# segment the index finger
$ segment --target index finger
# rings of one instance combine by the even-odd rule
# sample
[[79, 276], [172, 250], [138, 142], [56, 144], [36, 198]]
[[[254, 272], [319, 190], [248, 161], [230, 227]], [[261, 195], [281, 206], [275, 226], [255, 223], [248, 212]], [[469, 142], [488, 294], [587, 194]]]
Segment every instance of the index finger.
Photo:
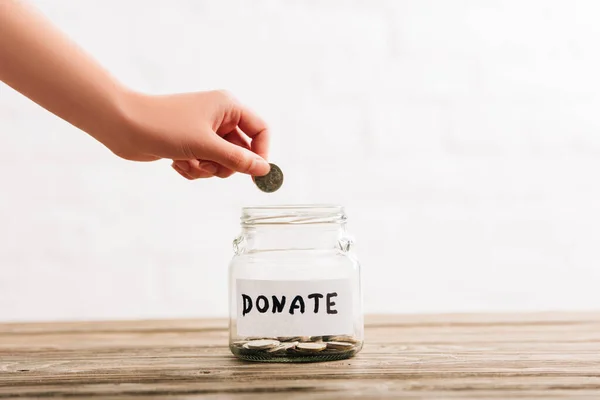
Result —
[[241, 105], [241, 112], [240, 119], [238, 123], [239, 128], [251, 139], [251, 150], [267, 161], [268, 155], [270, 134], [269, 129], [265, 121], [249, 109]]

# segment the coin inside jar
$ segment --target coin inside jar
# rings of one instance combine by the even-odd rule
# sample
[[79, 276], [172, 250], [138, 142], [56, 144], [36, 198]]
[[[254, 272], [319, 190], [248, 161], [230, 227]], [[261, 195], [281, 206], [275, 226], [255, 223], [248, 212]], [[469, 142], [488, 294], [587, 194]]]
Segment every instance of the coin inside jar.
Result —
[[323, 338], [327, 341], [338, 342], [346, 342], [355, 344], [358, 342], [356, 338], [352, 336], [346, 335], [335, 335], [333, 336], [327, 336]]
[[327, 347], [326, 343], [320, 342], [309, 342], [305, 343], [300, 343], [295, 347], [299, 350], [305, 352], [318, 352], [323, 350]]
[[278, 340], [281, 342], [290, 342], [301, 341], [302, 337], [296, 336], [291, 336], [289, 337], [277, 337], [277, 341]]
[[270, 340], [266, 339], [268, 340], [256, 340], [248, 342], [249, 343], [244, 344], [244, 347], [251, 350], [261, 350], [274, 348], [278, 346], [279, 346], [280, 342], [276, 340]]
[[282, 353], [290, 349], [291, 349], [295, 348], [298, 344], [298, 342], [285, 342], [287, 343], [282, 343], [279, 345], [273, 348], [266, 350], [268, 354], [269, 353]]
[[354, 344], [347, 342], [326, 342], [327, 349], [340, 350], [349, 350], [355, 348]]
[[267, 193], [271, 193], [276, 191], [282, 186], [283, 182], [283, 174], [280, 168], [276, 165], [269, 162], [270, 168], [269, 172], [263, 176], [256, 176], [252, 177], [253, 181], [258, 188], [262, 191]]

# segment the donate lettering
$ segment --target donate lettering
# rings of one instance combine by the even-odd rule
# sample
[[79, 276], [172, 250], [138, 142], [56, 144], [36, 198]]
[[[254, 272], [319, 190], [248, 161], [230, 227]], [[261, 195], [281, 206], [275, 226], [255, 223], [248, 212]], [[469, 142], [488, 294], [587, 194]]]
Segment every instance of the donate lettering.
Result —
[[274, 314], [283, 313], [288, 313], [292, 315], [296, 313], [304, 314], [306, 312], [333, 314], [339, 313], [334, 309], [335, 303], [334, 298], [338, 296], [337, 292], [325, 293], [327, 294], [317, 293], [313, 293], [306, 296], [306, 300], [302, 295], [297, 295], [290, 299], [284, 295], [280, 296], [271, 296], [259, 295], [254, 299], [250, 296], [246, 294], [241, 294], [243, 305], [242, 316], [245, 316], [254, 310], [259, 313], [264, 314], [270, 312]]

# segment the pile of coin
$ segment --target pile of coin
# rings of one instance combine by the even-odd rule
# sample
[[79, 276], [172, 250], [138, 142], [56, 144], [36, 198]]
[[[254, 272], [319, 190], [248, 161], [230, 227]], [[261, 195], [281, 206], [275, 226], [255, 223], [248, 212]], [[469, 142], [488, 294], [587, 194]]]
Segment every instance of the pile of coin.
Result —
[[248, 338], [233, 342], [230, 347], [233, 353], [243, 358], [247, 358], [257, 360], [266, 360], [276, 358], [288, 358], [292, 359], [302, 358], [304, 359], [313, 358], [336, 359], [347, 358], [351, 356], [359, 350], [362, 343], [352, 336], [346, 335], [333, 335], [329, 336], [307, 336], [264, 338]]

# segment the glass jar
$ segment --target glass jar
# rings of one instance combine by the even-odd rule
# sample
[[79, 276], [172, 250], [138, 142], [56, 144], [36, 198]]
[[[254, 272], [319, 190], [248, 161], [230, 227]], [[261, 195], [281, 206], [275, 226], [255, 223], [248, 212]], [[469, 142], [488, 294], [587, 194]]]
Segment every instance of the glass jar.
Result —
[[234, 241], [235, 254], [229, 266], [230, 349], [235, 356], [245, 360], [272, 362], [301, 362], [334, 360], [352, 357], [363, 348], [363, 315], [359, 264], [352, 251], [352, 241], [346, 231], [346, 217], [343, 207], [332, 205], [296, 206], [248, 207], [243, 209], [241, 220], [242, 232]]

